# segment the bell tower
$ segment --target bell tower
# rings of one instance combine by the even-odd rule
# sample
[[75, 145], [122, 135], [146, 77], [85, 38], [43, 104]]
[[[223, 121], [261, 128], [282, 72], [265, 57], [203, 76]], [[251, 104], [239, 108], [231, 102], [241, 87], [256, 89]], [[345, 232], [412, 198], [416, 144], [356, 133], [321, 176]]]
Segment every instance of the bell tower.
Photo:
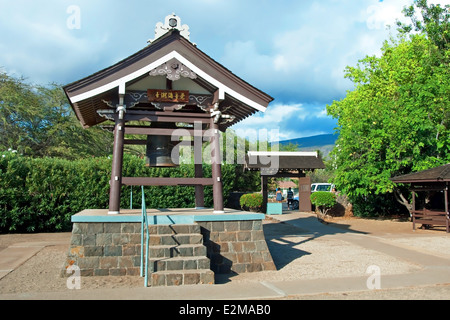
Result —
[[[114, 133], [114, 142], [108, 215], [120, 214], [120, 199], [122, 186], [189, 186], [195, 189], [195, 208], [204, 208], [204, 186], [212, 186], [214, 207], [212, 213], [217, 214], [224, 213], [223, 188], [219, 137], [227, 128], [259, 111], [264, 112], [273, 98], [244, 81], [200, 50], [190, 40], [189, 26], [182, 24], [178, 16], [172, 14], [156, 25], [155, 36], [146, 47], [118, 63], [85, 78], [65, 86], [64, 89], [73, 109], [84, 128], [106, 123]], [[140, 145], [146, 147], [146, 166], [155, 167], [176, 167], [179, 163], [180, 146], [194, 151], [195, 177], [123, 177], [123, 157], [125, 145]], [[211, 164], [211, 177], [205, 177], [202, 168], [203, 163]], [[211, 152], [207, 154], [202, 154], [202, 143], [209, 143]]]

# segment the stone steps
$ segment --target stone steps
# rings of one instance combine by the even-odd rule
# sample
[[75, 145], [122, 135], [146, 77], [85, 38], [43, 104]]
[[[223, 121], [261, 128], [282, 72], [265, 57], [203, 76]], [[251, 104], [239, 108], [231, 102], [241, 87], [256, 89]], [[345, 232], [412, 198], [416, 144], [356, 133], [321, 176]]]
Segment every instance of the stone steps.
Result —
[[162, 258], [164, 259], [158, 258], [149, 258], [149, 272], [167, 271], [176, 270], [185, 270], [210, 269], [210, 261], [208, 257], [202, 256], [195, 256], [191, 257], [184, 257]]
[[151, 235], [149, 242], [149, 244], [153, 246], [162, 245], [170, 245], [193, 244], [203, 244], [203, 236], [200, 234], [187, 234], [181, 233], [183, 234], [161, 234]]
[[149, 245], [148, 258], [168, 258], [177, 257], [182, 256], [180, 257], [201, 256], [206, 256], [207, 251], [206, 247], [202, 244], [182, 244], [178, 245]]
[[151, 277], [151, 286], [174, 286], [185, 285], [208, 284], [214, 284], [214, 272], [209, 269], [202, 269], [200, 270], [188, 270], [166, 271], [161, 271], [153, 273]]
[[149, 281], [150, 286], [171, 286], [182, 285], [205, 284], [214, 284], [214, 273], [210, 268], [210, 260], [207, 256], [207, 249], [203, 243], [203, 236], [200, 232], [200, 226], [196, 224], [189, 224], [185, 225], [155, 225], [149, 226], [150, 238], [149, 237], [148, 260]]

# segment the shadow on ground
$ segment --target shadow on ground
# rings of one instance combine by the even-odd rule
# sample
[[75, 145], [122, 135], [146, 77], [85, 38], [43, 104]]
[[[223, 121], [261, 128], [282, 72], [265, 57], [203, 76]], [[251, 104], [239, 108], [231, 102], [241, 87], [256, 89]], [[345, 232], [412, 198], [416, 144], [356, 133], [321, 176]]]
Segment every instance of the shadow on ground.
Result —
[[[366, 233], [350, 229], [350, 225], [339, 224], [339, 228], [325, 222], [323, 223], [319, 222], [316, 216], [311, 215], [290, 220], [285, 222], [274, 219], [272, 221], [264, 223], [263, 228], [266, 242], [277, 270], [281, 269], [293, 261], [305, 256], [312, 254], [307, 251], [301, 250], [301, 244], [311, 241], [323, 236], [329, 235], [353, 233], [354, 234], [368, 234]], [[232, 273], [228, 274], [216, 274], [216, 283], [225, 283], [230, 281], [237, 274]]]
[[313, 216], [307, 216], [285, 222], [278, 222], [265, 224], [264, 227], [265, 238], [277, 270], [278, 270], [295, 260], [311, 253], [301, 250], [301, 244], [314, 240], [322, 236], [346, 233], [351, 233], [366, 234], [362, 232], [350, 229], [350, 225], [342, 225], [338, 228], [332, 226], [318, 221], [317, 217]]

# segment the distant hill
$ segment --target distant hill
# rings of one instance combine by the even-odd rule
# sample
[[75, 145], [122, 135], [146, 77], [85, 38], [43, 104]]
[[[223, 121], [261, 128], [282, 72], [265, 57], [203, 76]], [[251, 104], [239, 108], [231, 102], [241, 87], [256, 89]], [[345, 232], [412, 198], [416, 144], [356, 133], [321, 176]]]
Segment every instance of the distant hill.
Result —
[[299, 148], [299, 151], [315, 151], [320, 150], [322, 153], [324, 158], [327, 158], [329, 154], [334, 147], [338, 136], [334, 134], [323, 134], [319, 135], [280, 141], [280, 145], [297, 144]]

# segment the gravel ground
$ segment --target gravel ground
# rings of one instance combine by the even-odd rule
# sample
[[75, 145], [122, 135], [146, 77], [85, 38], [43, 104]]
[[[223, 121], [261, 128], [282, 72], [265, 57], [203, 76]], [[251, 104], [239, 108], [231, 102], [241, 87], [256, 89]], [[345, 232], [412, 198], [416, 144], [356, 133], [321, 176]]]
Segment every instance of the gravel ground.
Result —
[[[217, 276], [217, 282], [239, 282], [248, 281], [252, 282], [269, 281], [303, 280], [325, 278], [335, 278], [366, 275], [367, 266], [378, 265], [385, 274], [399, 274], [410, 273], [421, 270], [422, 266], [414, 264], [374, 250], [370, 250], [347, 241], [341, 236], [331, 234], [318, 236], [300, 228], [272, 219], [266, 220], [264, 222], [264, 230], [269, 248], [278, 270], [243, 274], [230, 277]], [[60, 276], [62, 266], [65, 260], [71, 236], [70, 232], [50, 234], [0, 235], [0, 251], [12, 245], [23, 244], [44, 245], [43, 249], [23, 264], [0, 280], [0, 294], [67, 291], [66, 279]], [[341, 229], [345, 235], [348, 231], [364, 233], [400, 247], [416, 250], [424, 250], [433, 255], [450, 258], [450, 237], [441, 230], [422, 230], [412, 231], [411, 223], [405, 222], [356, 219], [333, 219], [330, 224]], [[288, 296], [283, 299], [384, 299], [390, 295], [404, 297], [406, 296], [397, 290], [407, 290], [409, 295], [430, 299], [448, 299], [450, 295], [450, 286], [446, 284], [435, 286], [427, 286], [403, 289], [379, 290], [368, 292], [337, 293], [316, 295]], [[144, 286], [141, 277], [83, 277], [82, 282], [82, 289], [136, 288]]]
[[305, 235], [305, 231], [288, 224], [275, 222], [264, 224], [264, 230], [268, 246], [278, 270], [238, 275], [233, 277], [231, 281], [273, 281], [306, 280], [324, 278], [336, 278], [366, 275], [367, 266], [378, 265], [385, 275], [417, 272], [421, 267], [395, 258], [391, 256], [372, 250], [365, 249], [343, 240], [337, 239], [333, 235], [329, 235], [317, 237], [310, 234]]

